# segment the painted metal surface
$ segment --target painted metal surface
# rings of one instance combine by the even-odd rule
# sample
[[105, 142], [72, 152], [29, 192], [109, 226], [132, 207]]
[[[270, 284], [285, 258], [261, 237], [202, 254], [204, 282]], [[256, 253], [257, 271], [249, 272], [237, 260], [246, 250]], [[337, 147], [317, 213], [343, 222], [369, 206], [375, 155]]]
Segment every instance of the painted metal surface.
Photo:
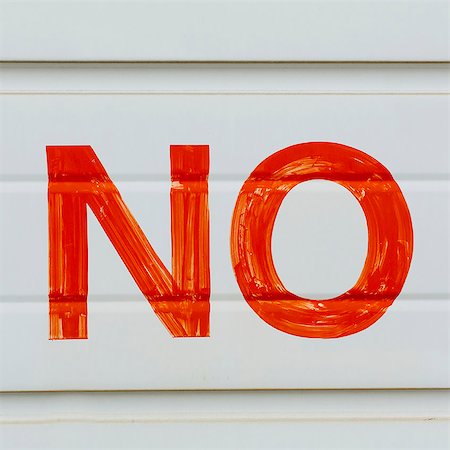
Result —
[[[439, 65], [412, 68], [411, 77], [399, 67], [380, 66], [378, 71], [359, 65], [353, 91], [347, 77], [353, 68], [308, 65], [280, 66], [183, 66], [138, 65], [131, 69], [115, 64], [103, 66], [6, 66], [3, 70], [1, 156], [1, 255], [2, 344], [14, 340], [14, 345], [2, 345], [1, 389], [165, 389], [228, 388], [426, 388], [448, 386], [449, 254], [448, 72]], [[409, 211], [414, 234], [414, 253], [403, 290], [384, 315], [365, 330], [340, 338], [324, 339], [289, 335], [264, 323], [247, 304], [235, 277], [230, 251], [233, 211], [245, 181], [258, 165], [286, 146], [315, 141], [336, 142], [362, 151], [387, 168], [401, 191]], [[153, 312], [101, 227], [101, 205], [94, 206], [98, 218], [88, 215], [89, 340], [48, 341], [48, 178], [46, 146], [91, 146], [163, 265], [171, 272], [172, 243], [171, 188], [170, 145], [209, 145], [208, 197], [210, 224], [210, 338], [173, 339]], [[357, 199], [346, 189], [329, 180], [310, 180], [292, 188], [279, 207], [272, 233], [272, 256], [278, 276], [287, 290], [296, 298], [312, 299], [328, 308], [330, 299], [350, 290], [362, 273], [370, 240], [365, 215]], [[407, 218], [386, 213], [382, 220], [408, 224]], [[290, 91], [279, 89], [285, 82]], [[255, 75], [255, 87], [248, 81]], [[55, 326], [55, 338], [62, 331]], [[108, 88], [102, 91], [102, 78]]]
[[[449, 1], [440, 1], [198, 1], [0, 1], [0, 62], [0, 98], [0, 391], [0, 447], [5, 448], [302, 448], [407, 448], [446, 449], [450, 446], [448, 389], [449, 385], [450, 270], [449, 217], [450, 197], [449, 128]], [[229, 246], [236, 200], [247, 200], [250, 190], [241, 190], [255, 168], [283, 148], [309, 142], [336, 142], [362, 151], [387, 168], [401, 192], [411, 217], [415, 248], [402, 292], [374, 324], [348, 336], [325, 339], [285, 333], [260, 319], [243, 297], [247, 283], [236, 280]], [[209, 148], [208, 194], [210, 258], [205, 245], [202, 260], [210, 266], [210, 304], [209, 337], [173, 339], [148, 303], [122, 260], [136, 261], [127, 252], [130, 233], [121, 233], [111, 240], [122, 243], [120, 258], [101, 226], [105, 204], [81, 209], [83, 259], [76, 273], [82, 285], [49, 275], [49, 246], [67, 234], [67, 228], [49, 236], [54, 210], [50, 207], [46, 147], [91, 146], [109, 176], [112, 197], [123, 202], [117, 212], [130, 212], [158, 260], [154, 273], [163, 275], [166, 294], [174, 295], [172, 276], [189, 292], [196, 279], [181, 256], [172, 227], [191, 232], [188, 221], [180, 218], [179, 200], [190, 194], [176, 191], [170, 145], [199, 145]], [[279, 204], [268, 248], [277, 276], [294, 301], [327, 309], [330, 299], [352, 290], [365, 265], [368, 246], [380, 241], [369, 236], [365, 211], [349, 190], [334, 181], [312, 180], [295, 185]], [[81, 293], [82, 315], [89, 310], [88, 327], [67, 319], [65, 306], [54, 308], [53, 340], [49, 340], [49, 295], [65, 293], [68, 286]], [[382, 220], [408, 224], [404, 218], [387, 215]], [[241, 249], [254, 244], [246, 239], [234, 240]], [[187, 239], [188, 253], [194, 255], [199, 247]], [[50, 198], [58, 200], [58, 189], [50, 183]], [[75, 264], [81, 254], [72, 251], [73, 260], [59, 260]]]

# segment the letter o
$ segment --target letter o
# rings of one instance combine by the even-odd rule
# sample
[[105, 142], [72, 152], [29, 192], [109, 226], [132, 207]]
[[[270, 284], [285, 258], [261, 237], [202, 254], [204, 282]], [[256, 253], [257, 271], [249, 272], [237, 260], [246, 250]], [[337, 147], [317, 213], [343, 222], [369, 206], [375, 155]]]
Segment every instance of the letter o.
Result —
[[[363, 152], [341, 144], [324, 142], [314, 142], [294, 145], [274, 153], [259, 164], [242, 186], [234, 210], [231, 229], [231, 257], [238, 284], [246, 300], [254, 311], [268, 324], [284, 332], [298, 336], [313, 338], [335, 338], [351, 335], [367, 328], [379, 319], [400, 293], [407, 276], [413, 252], [413, 234], [411, 218], [406, 202], [399, 187], [388, 170], [377, 160]], [[278, 276], [274, 265], [271, 248], [273, 228], [278, 211], [285, 196], [298, 184], [312, 179], [321, 179], [336, 182], [350, 191], [360, 204], [366, 217], [368, 233], [368, 247], [364, 267], [355, 285], [346, 292], [332, 299], [316, 300], [303, 298], [288, 291]]]

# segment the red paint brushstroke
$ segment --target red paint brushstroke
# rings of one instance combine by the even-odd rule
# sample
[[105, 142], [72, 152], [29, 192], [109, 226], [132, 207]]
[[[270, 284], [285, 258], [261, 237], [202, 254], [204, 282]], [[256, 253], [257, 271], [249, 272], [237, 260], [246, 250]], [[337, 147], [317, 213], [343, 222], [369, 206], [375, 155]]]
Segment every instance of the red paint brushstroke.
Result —
[[173, 275], [167, 270], [129, 210], [91, 146], [47, 146], [48, 178], [49, 262], [49, 297], [50, 339], [86, 339], [87, 334], [88, 255], [87, 236], [87, 205], [91, 209], [142, 292], [159, 318], [174, 337], [209, 337], [210, 285], [208, 189], [209, 157], [209, 145], [175, 145], [170, 147], [172, 185], [170, 194], [172, 229], [172, 261]]
[[[239, 194], [232, 219], [231, 244], [231, 256], [237, 281], [246, 300], [252, 308], [266, 323], [286, 333], [311, 338], [336, 338], [356, 333], [370, 326], [381, 317], [399, 294], [405, 281], [411, 261], [413, 248], [413, 235], [411, 219], [407, 205], [399, 187], [387, 169], [375, 159], [359, 150], [336, 143], [319, 142], [294, 145], [274, 153], [256, 167], [244, 184]], [[272, 232], [277, 214], [283, 200], [290, 190], [300, 183], [314, 179], [321, 179], [333, 181], [348, 189], [361, 205], [366, 218], [368, 230], [368, 249], [364, 267], [354, 287], [337, 297], [325, 301], [302, 298], [288, 291], [278, 276], [273, 261], [271, 249]]]

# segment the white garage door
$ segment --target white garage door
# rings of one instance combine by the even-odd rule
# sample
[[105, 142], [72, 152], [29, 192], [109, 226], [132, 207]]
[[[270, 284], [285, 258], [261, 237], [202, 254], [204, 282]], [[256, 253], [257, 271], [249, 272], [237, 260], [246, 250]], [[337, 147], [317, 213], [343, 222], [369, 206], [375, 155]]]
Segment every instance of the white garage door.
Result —
[[0, 445], [5, 448], [192, 447], [447, 448], [449, 441], [449, 273], [450, 139], [449, 2], [322, 1], [46, 2], [1, 2], [0, 33], [0, 363], [1, 414]]

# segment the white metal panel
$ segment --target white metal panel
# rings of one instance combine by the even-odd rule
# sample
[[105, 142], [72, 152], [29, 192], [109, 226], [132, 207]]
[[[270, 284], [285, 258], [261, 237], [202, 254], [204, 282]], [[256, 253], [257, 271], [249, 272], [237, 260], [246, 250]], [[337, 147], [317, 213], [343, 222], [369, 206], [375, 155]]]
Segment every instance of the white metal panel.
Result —
[[43, 448], [48, 449], [74, 448], [205, 448], [244, 448], [365, 449], [447, 449], [450, 443], [449, 428], [449, 391], [426, 390], [422, 391], [328, 391], [280, 391], [172, 392], [100, 393], [39, 393], [1, 394], [0, 399], [0, 444], [3, 449]]
[[[272, 244], [277, 269], [289, 288], [312, 298], [330, 298], [350, 288], [357, 279], [363, 266], [367, 247], [367, 230], [364, 215], [356, 200], [343, 188], [326, 181], [314, 181], [302, 185], [293, 190], [283, 203], [276, 222]], [[14, 298], [37, 297], [45, 302], [48, 290], [47, 269], [47, 187], [45, 182], [2, 182], [0, 186], [0, 205], [3, 213], [0, 222], [2, 234], [0, 240], [2, 271], [0, 275], [0, 294], [3, 299]], [[413, 218], [415, 252], [409, 275], [402, 292], [405, 300], [436, 298], [445, 299], [450, 292], [448, 275], [450, 182], [446, 181], [399, 181]], [[233, 274], [229, 253], [230, 221], [241, 182], [213, 182], [210, 187], [211, 239], [211, 278], [216, 299], [243, 301]], [[122, 196], [167, 267], [170, 267], [171, 253], [169, 182], [128, 182], [116, 183]], [[140, 292], [94, 216], [89, 216], [89, 292], [93, 295], [106, 296], [141, 296]], [[22, 284], [25, 269], [27, 284]], [[160, 213], [156, 219], [155, 210]]]
[[[0, 390], [135, 389], [174, 388], [174, 392], [37, 392], [0, 394], [0, 448], [47, 448], [371, 448], [446, 449], [450, 447], [448, 390], [396, 390], [392, 387], [448, 387], [450, 378], [449, 223], [449, 66], [445, 64], [378, 64], [382, 61], [449, 61], [449, 1], [350, 1], [35, 1], [0, 1], [0, 60], [20, 62], [0, 66]], [[230, 215], [240, 184], [259, 161], [278, 149], [297, 142], [326, 139], [346, 143], [372, 154], [390, 169], [403, 191], [412, 214], [415, 238], [414, 258], [404, 290], [383, 318], [363, 332], [338, 340], [300, 339], [271, 329], [251, 311], [237, 289], [228, 255]], [[93, 216], [89, 217], [89, 341], [48, 341], [46, 183], [44, 147], [49, 144], [92, 144], [165, 263], [170, 259], [168, 147], [174, 143], [208, 143], [211, 147], [210, 193], [212, 253], [211, 339], [172, 340], [137, 288]], [[344, 190], [325, 182], [310, 182], [289, 193], [277, 218], [273, 244], [276, 266], [285, 284], [296, 293], [323, 295], [345, 289], [359, 272], [367, 238], [361, 209]], [[326, 390], [182, 392], [179, 388], [322, 387]], [[375, 64], [283, 64], [279, 61], [371, 61]], [[210, 64], [139, 64], [135, 61], [196, 61]], [[390, 390], [330, 390], [329, 387], [386, 387]], [[210, 61], [249, 61], [253, 64], [214, 64]], [[126, 64], [85, 64], [112, 59]], [[284, 236], [302, 233], [290, 246]], [[54, 62], [50, 64], [19, 64], [34, 60]], [[160, 208], [157, 220], [150, 213], [155, 204]], [[80, 64], [53, 63], [79, 60]]]
[[376, 1], [331, 0], [261, 1], [256, 0], [170, 1], [19, 1], [1, 0], [0, 28], [0, 60], [21, 61], [282, 61], [449, 61], [449, 2], [445, 0]]
[[[314, 388], [392, 388], [448, 387], [449, 377], [449, 152], [448, 66], [415, 67], [410, 78], [401, 66], [357, 66], [358, 76], [342, 66], [232, 66], [138, 65], [135, 70], [121, 66], [6, 66], [2, 72], [0, 169], [1, 237], [0, 327], [2, 352], [1, 390], [53, 389]], [[228, 250], [231, 214], [239, 188], [252, 169], [265, 157], [290, 144], [319, 140], [341, 142], [369, 153], [388, 167], [403, 190], [411, 212], [415, 236], [415, 251], [409, 276], [403, 292], [383, 318], [362, 333], [336, 340], [303, 339], [281, 333], [262, 322], [245, 303], [234, 280]], [[211, 145], [210, 206], [211, 210], [212, 336], [208, 339], [172, 339], [146, 303], [94, 218], [89, 223], [90, 254], [89, 341], [47, 341], [47, 214], [45, 145], [91, 144], [166, 265], [170, 260], [169, 205], [169, 145], [176, 143]], [[342, 288], [341, 281], [352, 282], [360, 270], [366, 242], [364, 221], [358, 205], [346, 192], [319, 182], [291, 192], [282, 207], [272, 243], [281, 272], [295, 292], [323, 295]], [[302, 244], [305, 258], [293, 265], [294, 250], [287, 246], [282, 234], [295, 232], [287, 217], [295, 220], [307, 238]], [[334, 220], [329, 242], [343, 240], [342, 246], [321, 247], [315, 244], [324, 221]], [[323, 254], [329, 259], [327, 278], [311, 269], [311, 261], [324, 271]], [[301, 221], [303, 209], [317, 221]], [[156, 205], [160, 213], [156, 221], [152, 210]], [[302, 280], [297, 271], [309, 274]]]
[[[131, 94], [124, 92], [113, 93], [37, 94], [25, 92], [2, 96], [2, 127], [0, 155], [0, 174], [9, 178], [17, 176], [21, 179], [46, 179], [46, 161], [43, 157], [45, 145], [91, 145], [99, 154], [110, 175], [118, 181], [124, 178], [137, 180], [167, 179], [168, 171], [169, 146], [176, 143], [209, 144], [211, 151], [211, 179], [245, 179], [258, 163], [275, 151], [300, 142], [322, 141], [339, 142], [365, 151], [383, 163], [397, 179], [417, 178], [446, 179], [449, 173], [448, 134], [448, 96], [425, 92], [397, 95], [383, 92], [363, 93], [344, 92], [331, 94], [320, 92], [315, 95], [250, 93], [246, 92], [218, 93], [211, 95], [207, 92], [172, 93], [138, 92]], [[124, 155], [132, 150], [130, 157]]]
[[132, 390], [155, 389], [220, 389], [377, 388], [447, 388], [449, 378], [448, 355], [448, 335], [449, 319], [448, 300], [420, 300], [407, 303], [398, 299], [381, 320], [368, 330], [346, 338], [330, 340], [303, 339], [281, 333], [261, 321], [243, 301], [217, 301], [213, 296], [211, 304], [211, 338], [172, 339], [143, 300], [135, 297], [120, 301], [104, 300], [95, 296], [90, 297], [89, 315], [89, 340], [51, 341], [46, 340], [48, 328], [47, 306], [44, 302], [15, 300], [2, 304], [1, 317], [2, 361], [1, 390]]

